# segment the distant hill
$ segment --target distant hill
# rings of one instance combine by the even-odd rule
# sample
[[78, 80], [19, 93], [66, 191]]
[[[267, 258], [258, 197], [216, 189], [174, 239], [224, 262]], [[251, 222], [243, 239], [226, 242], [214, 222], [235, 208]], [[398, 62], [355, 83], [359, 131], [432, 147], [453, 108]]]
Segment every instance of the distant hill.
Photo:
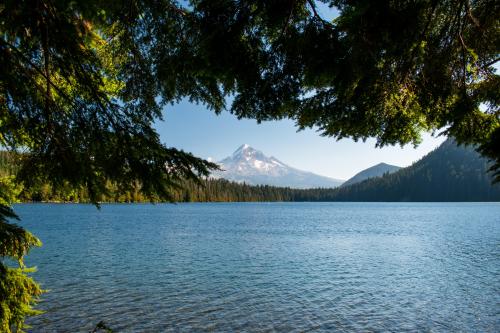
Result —
[[487, 172], [489, 165], [488, 161], [477, 153], [472, 147], [457, 146], [453, 140], [448, 139], [439, 147], [411, 166], [381, 177], [368, 179], [359, 183], [341, 188], [330, 194], [329, 199], [335, 201], [500, 201], [500, 184], [492, 185], [491, 175]]
[[358, 183], [370, 178], [380, 177], [386, 174], [392, 173], [398, 171], [401, 167], [388, 164], [384, 163], [380, 163], [376, 165], [361, 171], [345, 182], [341, 186], [343, 187]]
[[212, 177], [217, 178], [223, 178], [232, 181], [254, 185], [268, 185], [295, 188], [332, 188], [337, 187], [344, 182], [341, 180], [335, 179], [296, 169], [287, 165], [274, 157], [270, 157], [244, 143], [232, 155], [218, 162], [223, 170], [212, 173]]

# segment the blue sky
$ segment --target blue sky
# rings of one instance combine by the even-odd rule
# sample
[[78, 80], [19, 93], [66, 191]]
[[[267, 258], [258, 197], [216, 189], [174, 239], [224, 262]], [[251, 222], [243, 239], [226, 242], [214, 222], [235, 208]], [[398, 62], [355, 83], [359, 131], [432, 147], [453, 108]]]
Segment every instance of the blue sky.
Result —
[[[402, 166], [408, 166], [438, 146], [444, 141], [444, 137], [435, 138], [428, 134], [423, 136], [423, 141], [415, 150], [411, 144], [404, 147], [394, 146], [379, 148], [375, 148], [375, 140], [369, 140], [365, 142], [357, 142], [347, 139], [337, 141], [332, 138], [322, 137], [313, 130], [305, 130], [298, 133], [292, 121], [288, 120], [268, 122], [258, 124], [253, 120], [239, 120], [234, 116], [226, 112], [218, 116], [201, 105], [194, 105], [187, 102], [182, 102], [176, 105], [168, 106], [164, 111], [165, 121], [156, 125], [163, 142], [170, 146], [188, 151], [199, 157], [210, 158], [218, 161], [229, 155], [242, 144], [246, 143], [270, 156], [274, 156], [288, 165], [304, 170], [339, 179], [347, 179], [362, 170], [381, 162]], [[324, 19], [333, 20], [338, 14], [337, 10], [329, 8], [321, 2], [316, 2], [318, 12]]]
[[412, 145], [408, 145], [403, 148], [396, 146], [380, 148], [374, 148], [375, 141], [355, 142], [349, 139], [338, 141], [332, 138], [322, 137], [313, 130], [306, 130], [297, 132], [293, 122], [288, 120], [268, 122], [257, 124], [255, 120], [239, 120], [227, 111], [218, 116], [201, 105], [195, 105], [188, 102], [182, 102], [176, 105], [165, 107], [164, 112], [164, 121], [156, 124], [157, 129], [163, 142], [168, 146], [174, 147], [188, 151], [199, 157], [210, 158], [218, 161], [229, 155], [242, 144], [246, 143], [270, 156], [274, 156], [288, 165], [304, 170], [339, 179], [347, 179], [362, 170], [381, 162], [403, 166], [408, 166], [438, 146], [446, 138], [442, 137], [434, 138], [429, 135], [425, 135], [422, 144], [415, 150]]

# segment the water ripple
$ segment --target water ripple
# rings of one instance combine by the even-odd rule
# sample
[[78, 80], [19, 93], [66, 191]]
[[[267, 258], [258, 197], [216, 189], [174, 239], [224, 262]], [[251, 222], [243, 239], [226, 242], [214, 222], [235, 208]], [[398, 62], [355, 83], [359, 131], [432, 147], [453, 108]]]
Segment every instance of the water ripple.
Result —
[[327, 332], [500, 332], [500, 204], [432, 204], [290, 203], [248, 204], [114, 205], [104, 205], [100, 212], [88, 205], [18, 205], [14, 208], [23, 217], [22, 224], [43, 239], [44, 247], [34, 250], [27, 260], [28, 265], [37, 265], [40, 270], [34, 275], [49, 291], [38, 306], [47, 313], [29, 320], [34, 332], [88, 332], [102, 319], [117, 332]]

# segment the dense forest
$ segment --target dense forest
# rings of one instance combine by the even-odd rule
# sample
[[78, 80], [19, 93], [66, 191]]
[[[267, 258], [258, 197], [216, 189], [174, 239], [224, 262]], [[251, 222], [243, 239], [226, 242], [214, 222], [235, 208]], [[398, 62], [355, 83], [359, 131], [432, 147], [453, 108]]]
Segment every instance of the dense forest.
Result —
[[500, 184], [492, 184], [492, 175], [488, 171], [490, 164], [487, 159], [483, 158], [471, 147], [457, 146], [453, 140], [447, 140], [439, 147], [412, 165], [399, 171], [376, 178], [372, 178], [334, 191], [331, 200], [344, 201], [500, 201]]
[[[488, 161], [480, 156], [473, 148], [458, 146], [452, 141], [448, 140], [435, 150], [411, 166], [381, 177], [373, 178], [348, 186], [332, 189], [323, 188], [305, 189], [297, 189], [264, 185], [251, 185], [233, 182], [222, 179], [204, 179], [197, 182], [191, 180], [182, 182], [178, 188], [172, 192], [172, 200], [178, 202], [227, 202], [250, 201], [500, 201], [500, 184], [492, 185], [492, 177], [487, 173]], [[56, 187], [45, 184], [41, 184], [20, 189], [18, 199], [23, 202], [39, 201], [44, 202], [90, 202], [87, 189], [83, 187], [76, 189], [64, 183]], [[160, 201], [157, 197], [149, 198], [142, 195], [139, 184], [122, 193], [110, 181], [107, 186], [107, 194], [101, 194], [100, 202], [135, 202]], [[16, 170], [12, 154], [5, 152], [0, 152], [0, 169], [3, 177], [14, 174]]]
[[[179, 184], [177, 188], [171, 191], [171, 200], [177, 202], [226, 202], [249, 201], [294, 201], [301, 190], [263, 185], [255, 186], [233, 182], [223, 179], [206, 178], [197, 182], [193, 180], [186, 180]], [[56, 186], [44, 183], [33, 185], [29, 187], [22, 187], [18, 189], [18, 200], [22, 202], [80, 202], [85, 203], [91, 201], [86, 187], [74, 188], [67, 183], [63, 183]], [[162, 201], [157, 197], [147, 197], [141, 192], [139, 183], [131, 186], [132, 190], [121, 191], [111, 182], [107, 182], [107, 193], [100, 195], [99, 202], [135, 202]], [[0, 150], [0, 176], [4, 181], [17, 172], [16, 161], [17, 157], [11, 153]]]

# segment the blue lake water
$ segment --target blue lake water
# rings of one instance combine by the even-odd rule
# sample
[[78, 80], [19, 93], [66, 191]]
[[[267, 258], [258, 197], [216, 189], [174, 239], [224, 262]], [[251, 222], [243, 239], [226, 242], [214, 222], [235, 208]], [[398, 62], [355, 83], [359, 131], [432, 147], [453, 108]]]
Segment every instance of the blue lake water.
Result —
[[42, 239], [44, 246], [31, 252], [26, 264], [39, 266], [35, 276], [48, 291], [37, 308], [45, 309], [46, 314], [29, 319], [33, 332], [88, 332], [102, 319], [117, 332], [212, 331], [277, 331], [281, 332], [326, 331], [354, 332], [369, 331], [500, 332], [500, 203], [202, 203], [196, 204], [162, 204], [104, 205], [100, 211], [89, 205], [63, 204], [24, 204], [15, 206], [24, 226]]

